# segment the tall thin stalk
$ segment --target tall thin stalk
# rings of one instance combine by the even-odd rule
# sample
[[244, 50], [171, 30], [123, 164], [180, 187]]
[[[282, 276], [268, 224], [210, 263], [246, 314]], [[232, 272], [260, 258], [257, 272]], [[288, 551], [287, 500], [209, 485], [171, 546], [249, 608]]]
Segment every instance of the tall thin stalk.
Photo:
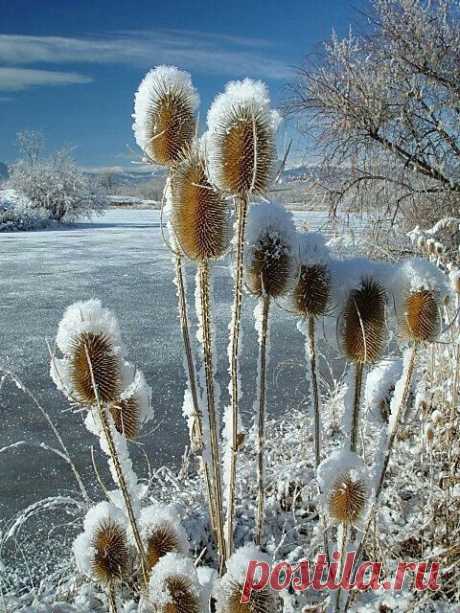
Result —
[[[369, 512], [365, 528], [356, 553], [355, 562], [356, 566], [358, 563], [376, 511], [379, 498], [383, 488], [388, 467], [401, 422], [402, 415], [407, 405], [411, 383], [415, 369], [418, 345], [418, 342], [413, 342], [405, 374], [402, 392], [396, 411], [392, 430], [389, 437], [380, 475], [378, 481], [372, 506]], [[346, 613], [351, 603], [351, 593], [350, 591], [344, 610]]]
[[220, 565], [220, 571], [223, 572], [226, 556], [223, 517], [222, 482], [219, 443], [218, 422], [215, 401], [213, 352], [211, 324], [211, 310], [209, 290], [209, 264], [207, 259], [199, 264], [199, 276], [203, 341], [203, 356], [206, 380], [206, 388], [210, 436], [211, 458], [211, 468], [213, 480], [213, 489], [216, 514], [216, 526]]
[[211, 522], [212, 529], [216, 532], [216, 511], [214, 505], [214, 499], [208, 462], [204, 456], [203, 418], [198, 398], [197, 380], [189, 329], [189, 322], [182, 261], [182, 257], [177, 250], [175, 262], [178, 303], [180, 324], [187, 365], [187, 372], [189, 385], [193, 406], [195, 423], [197, 428], [196, 432], [202, 458], [203, 472]]
[[363, 385], [364, 365], [362, 362], [357, 362], [355, 365], [354, 390], [352, 412], [352, 416], [350, 436], [350, 449], [353, 453], [357, 451], [357, 446], [359, 429], [362, 389]]
[[113, 581], [110, 581], [108, 587], [108, 598], [110, 613], [118, 613], [118, 610], [116, 602], [116, 596], [115, 587]]
[[238, 370], [240, 326], [242, 303], [243, 263], [245, 234], [249, 201], [247, 193], [237, 200], [237, 237], [235, 271], [234, 299], [232, 310], [232, 320], [230, 344], [230, 364], [231, 386], [230, 390], [231, 412], [231, 423], [232, 427], [231, 440], [230, 470], [228, 487], [226, 527], [226, 552], [227, 558], [232, 555], [236, 493], [236, 472], [238, 448], [238, 421], [239, 399], [239, 379]]
[[261, 330], [259, 348], [258, 371], [258, 380], [259, 384], [258, 395], [257, 434], [257, 503], [256, 524], [255, 539], [256, 545], [261, 545], [263, 533], [265, 498], [264, 461], [265, 437], [266, 405], [266, 379], [268, 330], [270, 299], [269, 294], [265, 294], [262, 298], [263, 307], [262, 312]]
[[144, 548], [138, 527], [126, 481], [113, 438], [108, 419], [106, 407], [101, 403], [88, 350], [85, 344], [85, 351], [95, 397], [97, 410], [101, 423], [104, 435], [117, 478], [119, 488], [122, 493], [136, 546], [139, 555], [145, 586], [148, 582], [148, 570]]

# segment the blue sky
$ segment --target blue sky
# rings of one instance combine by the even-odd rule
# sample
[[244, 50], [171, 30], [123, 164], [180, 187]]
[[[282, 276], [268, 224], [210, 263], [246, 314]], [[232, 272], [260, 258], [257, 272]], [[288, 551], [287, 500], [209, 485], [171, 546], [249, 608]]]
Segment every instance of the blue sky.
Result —
[[[346, 33], [350, 24], [359, 20], [355, 10], [366, 5], [365, 0], [323, 0], [267, 1], [235, 0], [231, 2], [135, 0], [0, 0], [0, 161], [12, 162], [16, 157], [15, 134], [22, 129], [42, 130], [50, 151], [65, 145], [74, 146], [74, 156], [81, 165], [91, 167], [128, 166], [136, 148], [131, 129], [133, 94], [145, 72], [152, 66], [165, 63], [177, 65], [190, 71], [201, 96], [201, 116], [204, 122], [207, 106], [228, 80], [247, 76], [266, 80], [275, 104], [283, 100], [293, 69], [335, 29], [339, 35]], [[298, 140], [296, 147], [299, 155], [301, 144]]]

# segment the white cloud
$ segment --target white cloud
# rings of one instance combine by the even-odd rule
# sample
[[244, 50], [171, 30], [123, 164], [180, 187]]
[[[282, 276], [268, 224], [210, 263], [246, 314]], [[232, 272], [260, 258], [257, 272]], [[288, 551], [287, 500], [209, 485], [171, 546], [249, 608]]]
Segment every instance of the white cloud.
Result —
[[40, 63], [54, 64], [71, 63], [77, 64], [90, 63], [121, 63], [147, 67], [160, 63], [176, 64], [202, 74], [216, 74], [233, 77], [244, 76], [277, 79], [289, 78], [292, 70], [282, 61], [265, 53], [267, 49], [272, 46], [270, 42], [262, 39], [204, 33], [193, 31], [161, 30], [159, 31], [134, 31], [118, 32], [111, 35], [88, 38], [74, 38], [43, 36], [0, 35], [0, 62], [9, 65], [28, 65]]
[[20, 91], [35, 86], [41, 86], [46, 85], [50, 86], [57, 85], [65, 85], [91, 82], [92, 78], [73, 72], [63, 72], [10, 67], [0, 67], [0, 91]]

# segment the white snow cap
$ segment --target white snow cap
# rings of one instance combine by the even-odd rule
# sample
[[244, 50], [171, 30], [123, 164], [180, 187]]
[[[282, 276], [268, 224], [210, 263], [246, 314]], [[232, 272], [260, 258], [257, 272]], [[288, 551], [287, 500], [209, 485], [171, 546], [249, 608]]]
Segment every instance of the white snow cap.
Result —
[[154, 531], [167, 523], [169, 530], [173, 532], [176, 538], [178, 549], [177, 553], [185, 555], [189, 552], [189, 545], [187, 537], [180, 523], [180, 519], [174, 506], [155, 502], [141, 510], [139, 525], [142, 540], [146, 543]]
[[127, 523], [127, 519], [120, 509], [113, 505], [104, 501], [91, 508], [87, 513], [84, 520], [84, 532], [79, 535], [75, 540], [73, 544], [73, 551], [79, 571], [89, 577], [92, 577], [92, 565], [96, 551], [92, 544], [92, 542], [98, 530], [104, 523], [109, 521], [118, 524], [124, 531], [124, 527]]
[[340, 449], [331, 453], [329, 457], [322, 461], [317, 470], [317, 479], [324, 502], [326, 501], [329, 493], [338, 479], [348, 473], [353, 481], [361, 481], [368, 485], [369, 482], [368, 471], [361, 457], [355, 453], [345, 449]]
[[74, 339], [84, 333], [91, 333], [101, 335], [109, 338], [114, 347], [121, 347], [121, 339], [119, 326], [117, 320], [110, 310], [103, 308], [100, 299], [89, 299], [91, 300], [75, 302], [67, 308], [59, 325], [56, 340], [56, 344], [63, 354], [67, 354], [71, 352]]
[[140, 84], [138, 90], [135, 95], [134, 112], [133, 117], [134, 121], [133, 126], [136, 142], [143, 151], [147, 152], [150, 144], [150, 141], [154, 126], [152, 126], [152, 113], [160, 97], [165, 91], [169, 91], [183, 94], [184, 98], [188, 102], [191, 113], [195, 112], [199, 105], [199, 96], [192, 83], [190, 74], [173, 66], [160, 65], [148, 72]]
[[271, 563], [272, 559], [268, 555], [264, 553], [256, 546], [252, 544], [248, 544], [236, 550], [234, 554], [230, 557], [227, 563], [227, 571], [225, 578], [237, 583], [243, 585], [245, 580], [247, 569], [249, 562], [255, 560], [261, 562]]
[[260, 202], [251, 204], [249, 211], [248, 218], [246, 236], [246, 240], [248, 247], [248, 253], [252, 250], [260, 248], [260, 243], [268, 235], [274, 238], [279, 237], [283, 251], [280, 255], [284, 255], [287, 251], [293, 255], [297, 252], [297, 235], [293, 218], [292, 213], [279, 203], [271, 201], [269, 202]]
[[399, 296], [407, 296], [407, 291], [430, 290], [434, 290], [441, 300], [449, 293], [448, 278], [437, 266], [426, 260], [421, 258], [413, 258], [403, 263], [396, 272], [394, 284]]
[[135, 373], [134, 379], [130, 385], [128, 385], [122, 393], [120, 397], [121, 400], [125, 400], [134, 399], [139, 412], [139, 422], [140, 426], [151, 420], [154, 416], [154, 412], [151, 403], [152, 393], [152, 389], [146, 382], [142, 371], [138, 370]]
[[148, 600], [149, 604], [157, 608], [164, 607], [173, 602], [173, 599], [167, 585], [167, 579], [171, 577], [182, 577], [190, 582], [192, 592], [197, 599], [201, 601], [201, 589], [196, 568], [191, 560], [177, 553], [168, 553], [159, 560], [152, 570], [149, 583]]

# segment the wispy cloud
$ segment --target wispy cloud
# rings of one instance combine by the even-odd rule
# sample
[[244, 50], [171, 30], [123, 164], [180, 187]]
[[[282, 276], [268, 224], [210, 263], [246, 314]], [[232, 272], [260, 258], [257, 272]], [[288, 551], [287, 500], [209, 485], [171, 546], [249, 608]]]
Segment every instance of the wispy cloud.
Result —
[[44, 70], [40, 70], [12, 67], [0, 67], [0, 91], [20, 91], [35, 86], [41, 86], [46, 85], [50, 86], [88, 83], [91, 82], [91, 78], [74, 72], [64, 72]]
[[221, 35], [191, 31], [168, 30], [150, 31], [117, 31], [109, 36], [99, 36], [74, 38], [47, 36], [0, 35], [0, 62], [4, 65], [28, 65], [43, 63], [56, 65], [65, 63], [80, 64], [99, 64], [103, 63], [128, 64], [144, 67], [160, 63], [176, 64], [202, 74], [216, 74], [228, 77], [236, 77], [246, 75], [272, 79], [287, 79], [291, 74], [290, 68], [281, 60], [268, 54], [267, 50], [273, 51], [271, 42], [263, 39]]

